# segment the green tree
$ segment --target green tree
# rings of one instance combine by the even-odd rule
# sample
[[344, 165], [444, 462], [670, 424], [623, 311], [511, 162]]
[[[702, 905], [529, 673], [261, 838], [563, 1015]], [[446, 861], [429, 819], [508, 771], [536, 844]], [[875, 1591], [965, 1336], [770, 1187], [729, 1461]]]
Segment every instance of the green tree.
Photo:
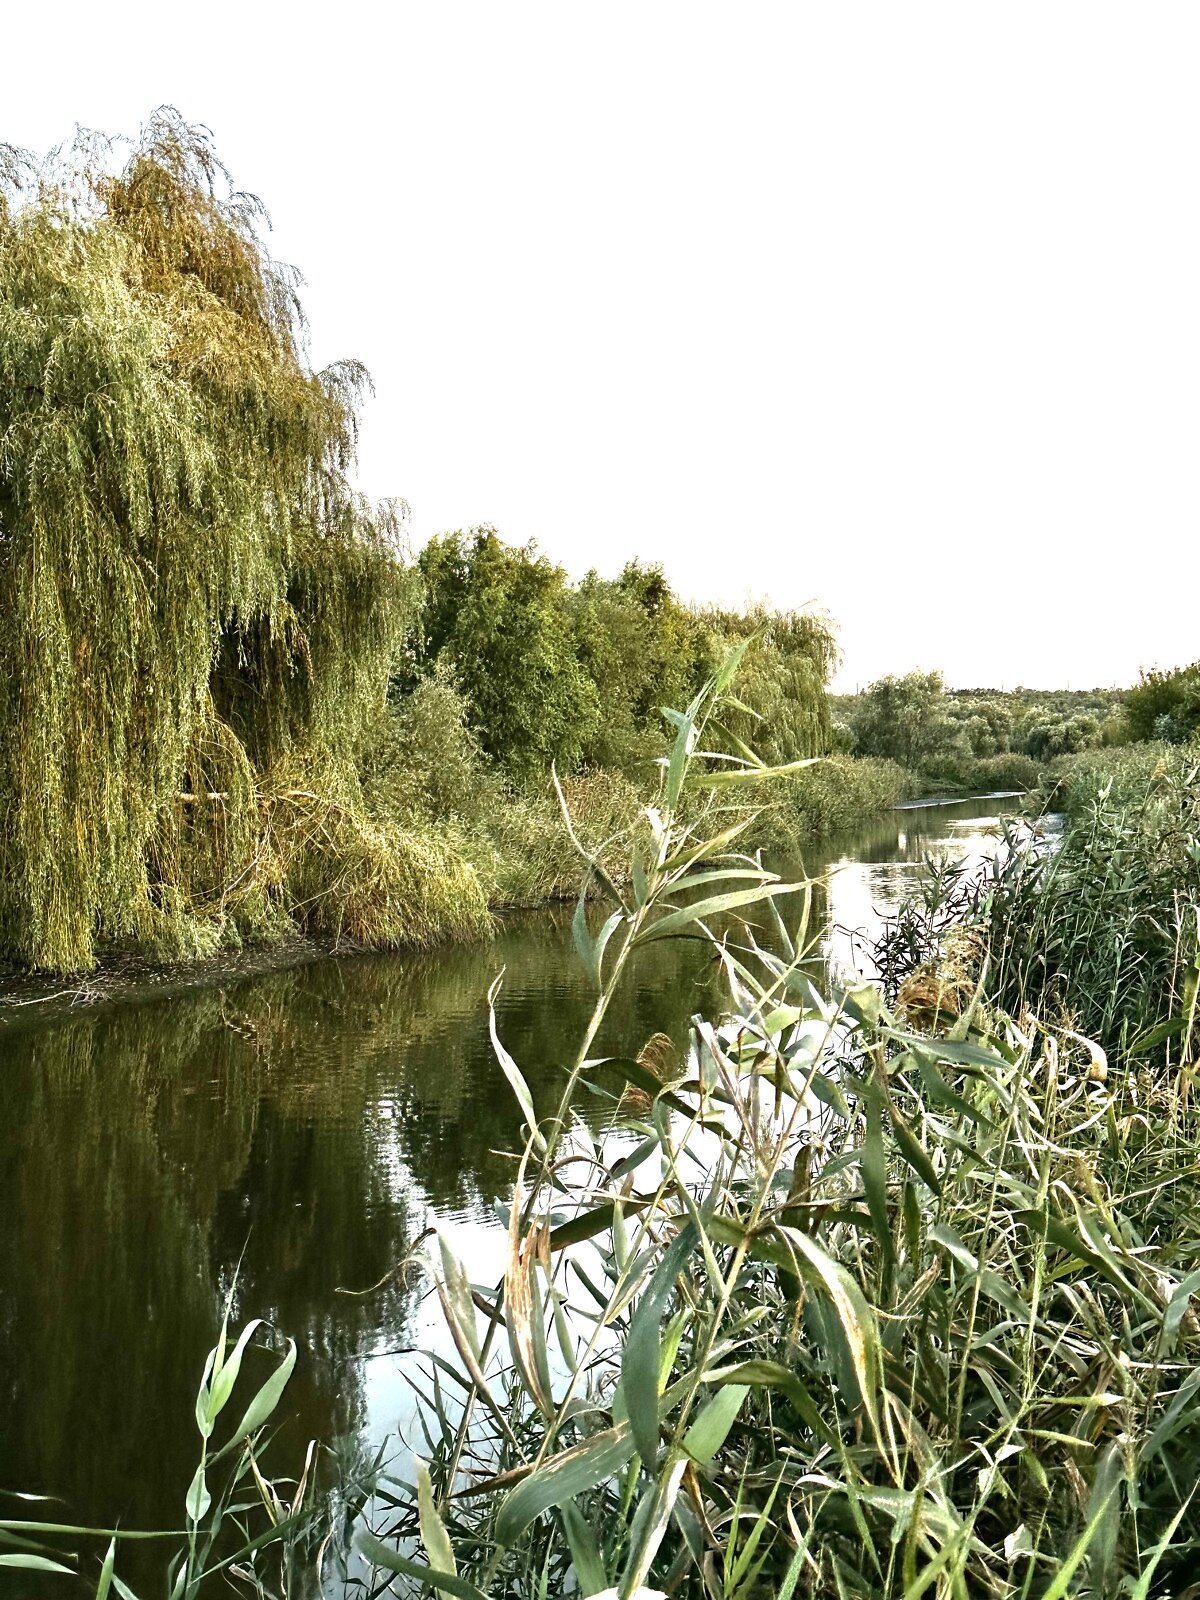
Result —
[[1136, 741], [1158, 739], [1173, 743], [1183, 743], [1200, 731], [1200, 661], [1169, 672], [1154, 670], [1142, 674], [1138, 684], [1127, 693], [1125, 715], [1130, 735]]
[[602, 579], [593, 571], [587, 575], [572, 596], [580, 664], [594, 686], [601, 715], [583, 752], [586, 764], [642, 773], [661, 750], [664, 724], [662, 707], [687, 705], [710, 670], [715, 655], [711, 632], [702, 617], [678, 601], [660, 567], [630, 562], [615, 580]]
[[1097, 746], [1102, 742], [1101, 723], [1095, 715], [1063, 715], [1052, 711], [1034, 711], [1029, 714], [1022, 728], [1022, 743], [1025, 754], [1040, 762], [1047, 762], [1059, 756], [1072, 754]]
[[947, 752], [955, 743], [955, 731], [950, 718], [943, 679], [939, 672], [912, 672], [903, 676], [885, 676], [868, 686], [852, 709], [849, 719], [857, 751], [861, 754], [893, 760], [908, 768], [917, 770], [923, 762]]
[[575, 626], [564, 572], [529, 545], [517, 549], [503, 543], [492, 528], [435, 537], [418, 558], [426, 590], [416, 655], [418, 669], [428, 671], [439, 661], [449, 668], [467, 703], [470, 724], [484, 751], [519, 776], [546, 769], [553, 760], [566, 770], [578, 764], [601, 715], [594, 684], [580, 664]]
[[745, 709], [740, 715], [736, 707], [727, 714], [730, 730], [771, 766], [828, 753], [833, 746], [833, 731], [826, 685], [837, 660], [837, 648], [831, 625], [825, 617], [811, 612], [774, 613], [759, 605], [743, 613], [719, 612], [709, 613], [719, 657], [732, 645], [749, 637], [752, 641], [742, 662], [737, 681], [737, 699]]
[[51, 969], [89, 966], [98, 939], [163, 938], [202, 891], [219, 901], [258, 859], [262, 765], [290, 760], [311, 775], [317, 765], [345, 800], [354, 788], [346, 748], [383, 694], [409, 584], [389, 542], [389, 519], [378, 520], [348, 487], [363, 369], [352, 362], [314, 373], [305, 360], [294, 280], [261, 247], [259, 203], [233, 189], [205, 134], [164, 110], [151, 120], [122, 171], [112, 174], [106, 150], [86, 141], [38, 173], [9, 153], [0, 164], [0, 723], [0, 953]]

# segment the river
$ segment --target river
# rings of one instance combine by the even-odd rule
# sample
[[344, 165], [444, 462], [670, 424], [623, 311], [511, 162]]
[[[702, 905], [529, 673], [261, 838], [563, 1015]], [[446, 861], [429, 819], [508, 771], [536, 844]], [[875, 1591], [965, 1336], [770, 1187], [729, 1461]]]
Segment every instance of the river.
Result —
[[[41, 1018], [0, 1006], [0, 1489], [54, 1494], [53, 1519], [131, 1527], [180, 1526], [183, 1496], [197, 1460], [194, 1394], [235, 1273], [237, 1320], [263, 1315], [299, 1343], [299, 1361], [283, 1406], [288, 1418], [276, 1465], [310, 1438], [347, 1445], [383, 1439], [410, 1416], [411, 1349], [432, 1336], [435, 1318], [420, 1277], [394, 1270], [430, 1222], [445, 1228], [477, 1281], [495, 1277], [499, 1234], [494, 1208], [509, 1186], [520, 1118], [487, 1040], [486, 989], [502, 968], [499, 1033], [526, 1073], [540, 1111], [556, 1103], [562, 1074], [593, 1000], [572, 946], [569, 909], [508, 920], [491, 946], [425, 955], [333, 958], [151, 1001], [94, 1007]], [[979, 857], [993, 847], [995, 812], [1017, 802], [992, 799], [901, 809], [813, 850], [804, 867], [827, 881], [813, 902], [827, 960], [840, 969], [856, 961], [881, 912], [894, 907], [927, 852]], [[633, 968], [601, 1046], [628, 1053], [658, 1030], [681, 1040], [692, 1013], [718, 1003], [712, 957], [695, 942], [652, 945]]]

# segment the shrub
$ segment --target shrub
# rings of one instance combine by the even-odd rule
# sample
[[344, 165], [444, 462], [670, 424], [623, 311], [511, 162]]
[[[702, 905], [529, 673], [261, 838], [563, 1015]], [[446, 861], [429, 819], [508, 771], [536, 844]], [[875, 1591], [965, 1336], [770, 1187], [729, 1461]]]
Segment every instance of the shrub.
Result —
[[1153, 740], [1180, 744], [1200, 731], [1200, 661], [1171, 672], [1152, 671], [1142, 675], [1138, 685], [1129, 691], [1125, 705], [1125, 721], [1133, 740]]
[[[476, 864], [492, 904], [499, 908], [535, 907], [549, 900], [575, 897], [579, 888], [579, 855], [567, 829], [560, 804], [551, 782], [544, 781], [500, 790], [495, 808], [477, 821], [467, 833], [462, 847]], [[562, 785], [578, 836], [611, 872], [619, 875], [625, 870], [629, 837], [644, 802], [638, 788], [617, 772], [594, 772], [563, 778]]]
[[306, 934], [371, 947], [424, 947], [451, 939], [481, 938], [491, 930], [486, 897], [473, 867], [443, 837], [406, 831], [394, 824], [368, 821], [351, 810], [312, 796], [294, 793], [278, 800], [270, 834], [281, 864], [281, 890], [289, 915]]
[[979, 759], [970, 770], [969, 785], [979, 792], [1010, 790], [1025, 792], [1037, 788], [1042, 769], [1036, 760], [1015, 751]]
[[400, 821], [442, 822], [463, 825], [475, 822], [498, 797], [499, 786], [469, 726], [467, 702], [443, 667], [417, 682], [412, 691], [389, 700], [371, 739], [365, 744], [362, 763], [364, 795], [371, 812]]

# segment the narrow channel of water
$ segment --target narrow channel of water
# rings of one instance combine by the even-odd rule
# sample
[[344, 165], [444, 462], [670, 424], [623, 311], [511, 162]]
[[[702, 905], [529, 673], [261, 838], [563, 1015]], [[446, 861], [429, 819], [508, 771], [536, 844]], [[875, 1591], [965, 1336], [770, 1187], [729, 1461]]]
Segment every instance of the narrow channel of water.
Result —
[[[550, 1108], [593, 999], [572, 947], [568, 911], [514, 919], [490, 947], [418, 957], [376, 956], [331, 960], [152, 1001], [0, 1026], [0, 1488], [59, 1495], [56, 1519], [133, 1527], [176, 1526], [196, 1458], [193, 1409], [198, 1378], [239, 1260], [238, 1312], [266, 1317], [298, 1341], [300, 1357], [285, 1403], [288, 1443], [382, 1438], [410, 1414], [406, 1351], [427, 1339], [433, 1320], [421, 1285], [393, 1271], [430, 1221], [447, 1228], [476, 1279], [493, 1277], [499, 1240], [494, 1207], [509, 1185], [520, 1119], [488, 1044], [485, 994], [494, 975], [506, 971], [498, 1008], [500, 1034], [525, 1071], [540, 1110]], [[896, 812], [812, 853], [805, 868], [828, 879], [814, 901], [831, 963], [849, 965], [883, 911], [893, 909], [928, 852], [978, 857], [995, 845], [989, 822], [1009, 800], [966, 801]], [[602, 1047], [629, 1052], [658, 1030], [682, 1039], [690, 1015], [716, 999], [712, 958], [694, 942], [652, 945], [635, 967]]]

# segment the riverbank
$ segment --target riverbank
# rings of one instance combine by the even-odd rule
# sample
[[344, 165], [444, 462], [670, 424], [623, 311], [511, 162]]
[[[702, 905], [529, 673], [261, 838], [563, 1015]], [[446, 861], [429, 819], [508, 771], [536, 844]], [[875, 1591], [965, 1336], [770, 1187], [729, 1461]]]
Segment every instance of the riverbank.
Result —
[[[429, 959], [443, 959], [456, 950], [471, 949], [461, 941], [446, 941], [423, 952], [413, 947], [390, 952], [349, 940], [318, 939], [292, 932], [273, 944], [225, 948], [212, 955], [167, 961], [133, 951], [105, 953], [90, 973], [73, 978], [24, 970], [10, 963], [0, 964], [0, 1032], [114, 1007], [157, 1003], [202, 990], [214, 991], [323, 962], [396, 954], [410, 960], [423, 953]], [[764, 830], [758, 842], [778, 859], [793, 854], [818, 876], [836, 862], [851, 900], [839, 921], [862, 915], [870, 906], [867, 885], [856, 882], [858, 854], [874, 862], [896, 849], [906, 864], [916, 865], [927, 848], [944, 848], [953, 835], [939, 833], [934, 818], [939, 811], [956, 810], [973, 822], [978, 806], [1018, 796], [997, 794], [897, 801], [890, 806], [855, 815], [844, 827], [809, 834]], [[509, 900], [496, 894], [491, 902], [492, 938], [472, 944], [503, 947], [510, 931], [533, 924], [539, 914], [575, 903], [582, 865], [556, 811], [559, 828], [551, 844], [538, 834], [522, 869], [508, 876]], [[929, 833], [906, 824], [904, 848], [888, 842], [887, 818], [896, 813], [908, 818], [929, 812]], [[605, 854], [606, 866], [619, 881], [624, 875], [619, 840]], [[594, 809], [585, 812], [589, 839], [602, 815]], [[538, 806], [536, 815], [543, 826], [550, 817], [549, 809]], [[574, 780], [570, 791], [579, 799], [582, 781]]]
[[[1117, 1600], [1129, 1572], [1163, 1576], [1146, 1594], [1176, 1594], [1194, 1559], [1193, 1535], [1179, 1521], [1194, 1474], [1195, 1115], [1186, 1032], [1141, 1032], [1186, 996], [1150, 972], [1141, 998], [1098, 932], [1162, 918], [1176, 887], [1200, 895], [1186, 843], [1162, 872], [1162, 841], [1196, 833], [1195, 797], [1170, 788], [1113, 825], [1126, 859], [1145, 859], [1145, 894], [1126, 907], [1090, 828], [1067, 840], [1053, 882], [1005, 870], [999, 960], [984, 996], [948, 982], [918, 1016], [911, 984], [886, 982], [879, 1014], [853, 989], [848, 1038], [777, 1002], [778, 972], [730, 999], [703, 944], [662, 939], [635, 953], [599, 1053], [634, 1061], [653, 1032], [662, 1113], [612, 1135], [612, 1096], [580, 1093], [575, 1126], [588, 1160], [558, 1166], [547, 1223], [587, 1234], [613, 1342], [599, 1401], [548, 1451], [624, 1439], [630, 1425], [605, 1407], [621, 1380], [663, 1389], [661, 1431], [632, 1470], [672, 1482], [661, 1444], [689, 1452], [718, 1561], [740, 1550], [722, 1517], [740, 1507], [777, 1590], [798, 1561], [791, 1522], [773, 1515], [780, 1470], [818, 1568], [812, 1587], [903, 1597], [915, 1580], [888, 1567], [895, 1506], [913, 1504], [931, 1535], [914, 1557], [1015, 1598], [1030, 1571], [1080, 1566], [1097, 1596]], [[563, 914], [540, 918], [493, 952], [444, 951], [316, 965], [311, 972], [30, 1031], [0, 1082], [17, 1114], [0, 1117], [0, 1199], [38, 1194], [37, 1205], [12, 1204], [14, 1458], [21, 1484], [65, 1494], [73, 1515], [100, 1526], [173, 1526], [194, 1456], [195, 1376], [217, 1335], [224, 1289], [238, 1267], [237, 1327], [263, 1307], [299, 1349], [273, 1462], [284, 1473], [311, 1437], [363, 1444], [346, 1484], [357, 1484], [389, 1432], [419, 1440], [414, 1348], [454, 1364], [458, 1345], [436, 1319], [458, 1283], [495, 1284], [510, 1256], [502, 1211], [528, 1111], [489, 1052], [484, 984], [504, 964], [495, 1027], [542, 1130], [562, 1096], [563, 1065], [596, 1003]], [[812, 902], [817, 934], [859, 921], [860, 893], [906, 895], [923, 860], [962, 852], [965, 820], [987, 830], [995, 812], [953, 805], [896, 811], [813, 863], [830, 890]], [[450, 1497], [437, 1443], [427, 1454], [461, 1573], [482, 1585], [489, 1553], [503, 1550], [505, 1592], [532, 1592], [529, 1570], [572, 1560], [557, 1519], [505, 1538], [521, 1500], [505, 1481], [494, 1496]], [[713, 1183], [713, 1144], [682, 1129], [702, 1114], [685, 1067], [688, 1038], [701, 1061], [711, 1058], [743, 1113], [706, 1131], [743, 1183]], [[532, 1363], [492, 1382], [514, 1445], [497, 1466], [524, 1475], [543, 1437], [545, 1412], [523, 1397], [539, 1377]], [[386, 1508], [368, 1512], [383, 1555], [422, 1557], [409, 1457], [394, 1443]], [[608, 1577], [628, 1547], [629, 1479], [597, 1476], [578, 1491]], [[531, 1237], [550, 1237], [554, 1292], [572, 1309], [558, 1337], [569, 1365], [587, 1340], [570, 1258], [531, 1208]], [[433, 1221], [446, 1245], [447, 1300], [421, 1294], [426, 1281], [395, 1273]], [[625, 1320], [635, 1272], [666, 1306], [652, 1364], [639, 1355], [643, 1328]], [[628, 1176], [659, 1227], [625, 1215], [635, 1249], [606, 1222], [613, 1183]], [[653, 1171], [695, 1175], [695, 1188], [638, 1186], [637, 1139], [656, 1145]], [[1074, 1021], [1106, 965], [1121, 1015]], [[1097, 1408], [1078, 1364], [1131, 1377], [1110, 1405]], [[730, 1289], [682, 1252], [689, 1226], [704, 1229]], [[650, 1581], [689, 1559], [687, 1532], [672, 1525]], [[1074, 967], [1025, 967], [1075, 907], [1059, 949]], [[143, 1380], [134, 1395], [112, 1377], [133, 1347]], [[718, 1362], [704, 1358], [714, 1315], [733, 1330]], [[120, 1547], [120, 1568], [146, 1593], [139, 1547]], [[271, 1370], [270, 1351], [250, 1349], [248, 1392]], [[801, 1121], [790, 1110], [800, 1084], [823, 1090]], [[763, 1048], [772, 1050], [775, 1110], [761, 1094]], [[897, 1447], [876, 1420], [892, 1414], [909, 1424]], [[813, 1120], [833, 1160], [810, 1163]], [[1013, 979], [1019, 1027], [996, 1003]], [[848, 1500], [861, 1506], [866, 1532], [838, 1513]], [[1162, 961], [1185, 974], [1188, 943]], [[994, 1450], [999, 1429], [1013, 1431], [1014, 1451]]]
[[0, 1033], [13, 1026], [106, 1007], [167, 1000], [194, 990], [210, 989], [300, 967], [335, 955], [352, 954], [362, 946], [332, 946], [297, 936], [273, 946], [226, 951], [217, 955], [186, 960], [159, 962], [131, 953], [106, 956], [90, 974], [73, 979], [22, 970], [9, 965], [0, 966]]
[[[187, 941], [152, 940], [98, 948], [92, 969], [67, 976], [0, 964], [0, 1027], [27, 1006], [40, 1010], [145, 999], [354, 951], [435, 948], [487, 939], [495, 917], [577, 899], [584, 870], [580, 845], [619, 883], [627, 877], [630, 839], [657, 798], [657, 780], [637, 783], [619, 771], [599, 770], [564, 777], [560, 797], [548, 779], [516, 784], [481, 764], [458, 790], [408, 788], [401, 796], [382, 788], [371, 795], [375, 814], [359, 819], [329, 808], [267, 825], [265, 844], [234, 890], [176, 919], [188, 929]], [[832, 756], [797, 774], [759, 785], [754, 808], [740, 805], [730, 814], [753, 820], [736, 848], [807, 854], [814, 844], [883, 814], [913, 793], [914, 778], [891, 762]], [[342, 830], [336, 854], [310, 848], [310, 835], [334, 828]]]

